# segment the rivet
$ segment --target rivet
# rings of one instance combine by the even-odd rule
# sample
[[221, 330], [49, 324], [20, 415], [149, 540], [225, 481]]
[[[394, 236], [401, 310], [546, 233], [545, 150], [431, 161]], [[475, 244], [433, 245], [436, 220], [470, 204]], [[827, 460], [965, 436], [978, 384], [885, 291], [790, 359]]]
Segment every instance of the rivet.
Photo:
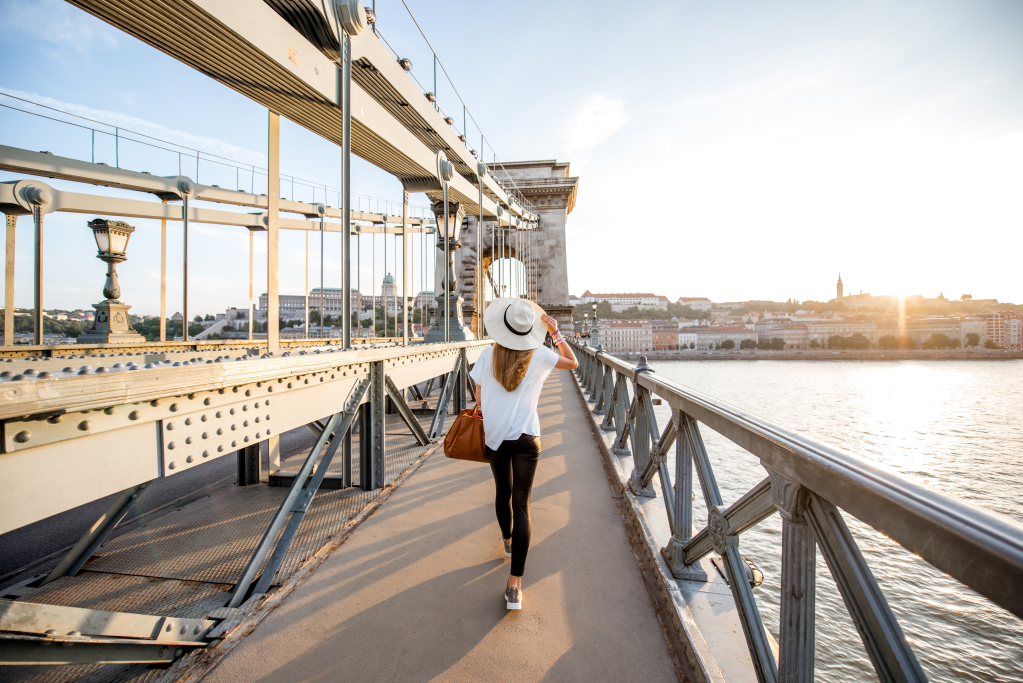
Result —
[[172, 622], [168, 622], [165, 630], [168, 632], [170, 632], [173, 628], [174, 624]]
[[29, 441], [31, 437], [31, 433], [27, 429], [19, 432], [15, 435], [14, 440], [19, 443], [25, 443]]
[[232, 431], [236, 430], [236, 425], [232, 424], [231, 427], [231, 429]]
[[224, 431], [220, 428], [218, 428], [216, 432], [217, 435], [221, 435], [223, 432]]
[[62, 419], [62, 415], [55, 415], [48, 418], [47, 422], [51, 424], [58, 424]]
[[204, 414], [203, 414], [200, 419], [202, 422], [206, 422], [207, 420], [207, 416]]
[[168, 468], [172, 470], [176, 468], [176, 463], [172, 461], [172, 462], [169, 463]]
[[218, 446], [217, 449], [218, 452], [222, 452], [224, 447], [221, 445], [222, 446]]
[[168, 444], [168, 448], [169, 450], [173, 450], [175, 447], [175, 446], [174, 442], [169, 442]]
[[139, 412], [137, 411], [131, 411], [128, 416], [130, 420], [138, 420], [139, 418]]
[[211, 403], [211, 399], [208, 397], [204, 399], [203, 404], [209, 406]]
[[191, 418], [186, 418], [185, 421], [185, 425], [191, 425], [192, 423], [192, 422]]
[[175, 403], [170, 405], [170, 409], [172, 412], [176, 412], [177, 410], [177, 404]]
[[156, 407], [160, 405], [160, 400], [158, 399], [150, 402], [150, 405], [154, 407]]
[[206, 439], [208, 438], [208, 434], [207, 432], [203, 432], [201, 438]]
[[271, 434], [271, 430], [267, 429], [266, 431], [266, 435], [270, 436], [269, 435]]
[[174, 428], [174, 423], [172, 422], [168, 422], [166, 428], [168, 430], [173, 430]]
[[237, 443], [236, 441], [232, 441], [231, 444], [232, 448], [236, 448]]
[[108, 407], [104, 409], [104, 413], [108, 415], [112, 415], [114, 412], [114, 408], [112, 407]]
[[247, 404], [244, 404], [242, 407], [243, 412], [248, 410]]
[[222, 417], [222, 415], [221, 411], [217, 411], [215, 415], [216, 418], [218, 418]]
[[190, 463], [193, 462], [193, 456], [190, 455], [186, 457], [186, 463]]
[[91, 424], [89, 420], [84, 420], [78, 424], [78, 429], [82, 431], [89, 431]]
[[232, 407], [229, 411], [230, 414], [233, 415], [235, 414], [235, 409], [233, 408]]
[[290, 389], [292, 388], [292, 383], [289, 382], [287, 385], [287, 388]]
[[253, 420], [257, 423], [261, 422], [260, 421], [260, 418], [258, 416]]
[[188, 436], [190, 437], [186, 437], [185, 442], [187, 444], [191, 444], [192, 442], [192, 437]]
[[266, 400], [264, 404], [264, 405], [268, 406], [270, 405], [270, 401], [268, 400]]
[[249, 437], [247, 436], [245, 436], [243, 440], [243, 441], [247, 443], [249, 441]]
[[246, 421], [243, 421], [243, 427], [247, 427], [249, 423], [248, 423], [247, 419]]
[[246, 390], [245, 393], [246, 396], [250, 396], [251, 395], [251, 391], [250, 390]]

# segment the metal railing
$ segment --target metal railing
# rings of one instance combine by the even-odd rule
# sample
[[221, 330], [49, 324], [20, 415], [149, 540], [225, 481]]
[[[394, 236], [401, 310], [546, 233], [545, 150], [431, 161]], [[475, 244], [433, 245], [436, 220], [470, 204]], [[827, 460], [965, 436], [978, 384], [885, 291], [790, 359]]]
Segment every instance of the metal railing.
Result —
[[[268, 171], [265, 167], [246, 163], [97, 120], [5, 93], [0, 92], [1, 96], [58, 114], [106, 127], [105, 129], [61, 119], [0, 102], [0, 108], [76, 128], [91, 133], [89, 162], [110, 165], [97, 161], [96, 139], [99, 134], [101, 144], [100, 157], [105, 159], [102, 141], [106, 139], [114, 141], [113, 168], [139, 171], [121, 163], [121, 144], [128, 143], [177, 156], [177, 175], [194, 174], [195, 183], [200, 183], [212, 174], [218, 183], [231, 182], [230, 171], [234, 171], [234, 191], [255, 194], [258, 188], [264, 195], [267, 188]], [[309, 204], [321, 201], [329, 207], [341, 206], [340, 188], [287, 174], [279, 174], [279, 186], [283, 198], [292, 201], [307, 201], [296, 199], [296, 186], [302, 192], [306, 192]], [[401, 201], [377, 197], [357, 192], [350, 192], [354, 210], [394, 215], [401, 213]], [[167, 165], [167, 159], [150, 158], [148, 166], [155, 164], [161, 168], [157, 175], [169, 175], [175, 172], [173, 164]], [[409, 205], [410, 217], [431, 218], [432, 214], [429, 206]], [[4, 126], [9, 133], [17, 133], [20, 129], [18, 125]], [[11, 141], [13, 146], [22, 145], [21, 139]], [[285, 188], [291, 189], [287, 198], [282, 194]], [[202, 163], [207, 164], [206, 174], [202, 173]], [[228, 185], [209, 185], [229, 189]], [[211, 173], [209, 165], [216, 167]]]
[[[696, 562], [713, 551], [720, 555], [759, 682], [813, 681], [815, 640], [815, 562], [819, 548], [880, 681], [923, 681], [928, 680], [844, 519], [843, 510], [1020, 618], [1023, 612], [1023, 524], [932, 489], [855, 454], [816, 441], [716, 399], [655, 375], [644, 359], [635, 366], [591, 347], [577, 346], [579, 380], [595, 405], [594, 413], [604, 415], [601, 428], [615, 432], [613, 449], [616, 455], [631, 455], [635, 466], [628, 488], [637, 496], [652, 496], [652, 479], [659, 476], [672, 537], [661, 553], [675, 578], [697, 580], [702, 571]], [[782, 539], [779, 656], [776, 660], [739, 551], [739, 536], [778, 511], [782, 518]], [[700, 432], [700, 422], [760, 459], [768, 476], [726, 508]], [[708, 525], [693, 535], [693, 490], [698, 484], [708, 509]], [[672, 419], [661, 432], [654, 415], [652, 396], [660, 397], [670, 406]], [[667, 454], [675, 444], [675, 472], [669, 471]]]

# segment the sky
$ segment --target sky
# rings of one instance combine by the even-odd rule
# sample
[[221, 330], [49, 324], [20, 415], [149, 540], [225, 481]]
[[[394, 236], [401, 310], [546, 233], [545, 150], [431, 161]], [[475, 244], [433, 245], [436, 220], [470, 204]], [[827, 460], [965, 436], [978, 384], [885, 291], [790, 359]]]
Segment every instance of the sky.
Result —
[[[832, 299], [839, 271], [848, 292], [961, 296], [1023, 302], [1018, 263], [1023, 227], [1023, 2], [993, 2], [648, 2], [625, 11], [619, 3], [573, 1], [545, 3], [526, 16], [517, 4], [407, 1], [472, 115], [466, 134], [475, 147], [483, 128], [486, 160], [556, 159], [569, 162], [579, 181], [577, 204], [567, 221], [569, 286], [572, 293], [637, 291], [727, 301]], [[261, 106], [60, 0], [0, 0], [1, 92], [254, 166], [265, 163], [267, 111]], [[83, 216], [52, 214], [46, 220], [45, 306], [73, 309], [100, 300], [104, 271]], [[196, 226], [190, 254], [190, 313], [247, 305], [248, 239], [243, 229]], [[90, 131], [0, 108], [0, 144], [88, 159], [91, 153]], [[120, 274], [123, 299], [144, 315], [159, 312], [159, 226], [139, 221]], [[340, 149], [286, 120], [282, 125], [282, 172], [337, 187]], [[377, 0], [378, 27], [391, 46], [414, 63], [412, 74], [432, 91], [432, 57], [401, 1]], [[400, 183], [359, 159], [352, 174], [355, 208], [377, 209], [367, 197], [400, 199]], [[126, 167], [168, 176], [178, 172], [178, 154], [124, 142], [120, 162]], [[283, 231], [281, 292], [304, 291], [304, 235]], [[31, 220], [19, 219], [15, 304], [31, 307]], [[169, 314], [180, 286], [180, 229], [169, 225]], [[229, 186], [257, 182], [232, 169], [202, 162], [199, 180]], [[443, 76], [437, 90], [440, 107], [462, 127], [462, 104]], [[339, 285], [338, 245], [329, 234], [324, 252], [326, 286]], [[385, 268], [378, 242], [375, 272], [366, 253], [360, 269], [363, 288]], [[113, 143], [100, 134], [96, 154], [113, 162]], [[318, 285], [318, 244], [312, 244], [311, 282]], [[0, 104], [44, 112], [0, 94]], [[256, 294], [265, 290], [265, 270], [257, 267]], [[82, 192], [85, 187], [53, 181], [55, 187]], [[183, 158], [183, 173], [194, 174], [195, 161]], [[266, 251], [256, 236], [257, 265]]]

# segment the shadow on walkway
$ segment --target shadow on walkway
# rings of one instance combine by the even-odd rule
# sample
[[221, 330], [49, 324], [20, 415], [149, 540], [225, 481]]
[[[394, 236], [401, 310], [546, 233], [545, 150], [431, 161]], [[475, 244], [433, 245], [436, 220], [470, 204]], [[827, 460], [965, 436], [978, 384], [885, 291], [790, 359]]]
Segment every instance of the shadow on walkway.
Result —
[[533, 537], [524, 579], [524, 610], [507, 612], [502, 595], [508, 571], [493, 510], [493, 483], [488, 466], [450, 460], [437, 451], [390, 499], [211, 672], [206, 681], [481, 681], [677, 681], [673, 663], [610, 490], [598, 452], [568, 371], [556, 371], [546, 384], [540, 403], [543, 448], [533, 490]]

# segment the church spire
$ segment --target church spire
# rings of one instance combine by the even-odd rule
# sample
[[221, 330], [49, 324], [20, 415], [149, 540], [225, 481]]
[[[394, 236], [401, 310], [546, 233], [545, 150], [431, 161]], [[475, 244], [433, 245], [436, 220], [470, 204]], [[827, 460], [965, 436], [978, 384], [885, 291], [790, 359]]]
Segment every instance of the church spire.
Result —
[[839, 302], [843, 302], [843, 285], [841, 277], [840, 272], [839, 273], [836, 290], [837, 290], [836, 300]]

